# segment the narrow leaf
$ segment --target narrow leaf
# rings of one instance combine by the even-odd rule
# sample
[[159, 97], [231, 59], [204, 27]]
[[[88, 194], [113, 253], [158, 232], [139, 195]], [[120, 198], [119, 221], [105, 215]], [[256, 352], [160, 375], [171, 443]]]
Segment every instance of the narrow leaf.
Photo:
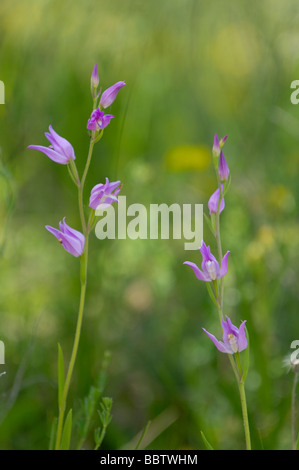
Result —
[[142, 433], [134, 450], [138, 450], [148, 430], [151, 424], [151, 421], [148, 421], [148, 422]]
[[214, 237], [215, 235], [215, 230], [213, 228], [211, 220], [208, 215], [204, 213], [204, 216], [207, 224], [210, 230], [213, 235]]
[[69, 450], [71, 437], [72, 427], [72, 409], [70, 409], [66, 418], [63, 430], [61, 442], [60, 450]]
[[210, 282], [206, 282], [207, 289], [211, 299], [217, 308], [219, 308], [219, 306], [212, 288]]
[[54, 450], [57, 427], [58, 419], [56, 416], [53, 420], [51, 428], [50, 437], [49, 446], [49, 450]]
[[230, 186], [231, 182], [231, 176], [230, 173], [227, 181], [226, 181], [223, 193], [223, 197], [225, 196]]
[[250, 361], [250, 346], [248, 330], [247, 329], [245, 325], [245, 330], [248, 344], [247, 348], [244, 350], [243, 359], [243, 372], [241, 380], [244, 383], [246, 379], [248, 373]]
[[201, 435], [207, 450], [214, 450], [213, 448], [206, 438], [203, 432], [204, 431], [200, 431]]
[[59, 407], [61, 406], [61, 402], [64, 388], [65, 378], [64, 362], [62, 349], [59, 343], [58, 344], [58, 403]]

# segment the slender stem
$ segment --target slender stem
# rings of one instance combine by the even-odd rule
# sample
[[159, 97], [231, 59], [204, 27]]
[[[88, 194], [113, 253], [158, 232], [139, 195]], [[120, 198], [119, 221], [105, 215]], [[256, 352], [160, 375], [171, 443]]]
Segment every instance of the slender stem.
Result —
[[98, 450], [100, 447], [102, 443], [106, 433], [107, 425], [105, 425], [103, 424], [101, 431], [101, 433], [98, 441], [95, 447], [94, 446], [94, 450]]
[[57, 430], [56, 443], [55, 449], [59, 451], [60, 447], [65, 411], [67, 398], [70, 384], [76, 359], [77, 355], [82, 325], [83, 316], [85, 300], [87, 277], [88, 246], [88, 236], [85, 243], [85, 249], [83, 254], [81, 257], [81, 288], [79, 308], [76, 330], [75, 335], [72, 352], [69, 365], [67, 374], [60, 406], [59, 410], [59, 414]]
[[246, 446], [246, 450], [251, 450], [251, 445], [250, 434], [248, 418], [247, 408], [245, 390], [244, 382], [242, 381], [240, 382], [239, 383], [239, 388], [241, 403], [243, 417], [243, 421], [245, 434]]
[[[81, 284], [79, 308], [75, 335], [72, 352], [66, 378], [59, 410], [55, 449], [58, 450], [60, 449], [66, 403], [71, 380], [77, 355], [78, 349], [82, 326], [87, 282], [88, 251], [89, 233], [92, 220], [90, 217], [87, 227], [84, 211], [83, 194], [85, 182], [89, 168], [95, 143], [100, 140], [103, 134], [103, 130], [102, 129], [96, 138], [96, 131], [92, 131], [87, 159], [81, 181], [80, 181], [77, 169], [74, 161], [71, 161], [69, 168], [70, 174], [73, 180], [78, 187], [78, 204], [83, 234], [85, 235], [85, 245], [83, 253], [80, 260], [80, 278]], [[95, 110], [97, 103], [97, 98], [96, 94], [93, 98], [93, 110]]]
[[[219, 263], [221, 264], [223, 256], [222, 251], [221, 239], [220, 230], [220, 208], [222, 197], [221, 198], [222, 193], [221, 188], [221, 182], [220, 182], [218, 173], [216, 170], [217, 181], [219, 193], [217, 208], [215, 216], [215, 236], [216, 240], [219, 259]], [[219, 302], [220, 300], [221, 309], [223, 309], [224, 286], [223, 278], [223, 276], [220, 280], [220, 295]]]
[[87, 279], [88, 251], [89, 233], [87, 230], [86, 222], [84, 213], [83, 196], [84, 183], [87, 175], [91, 160], [94, 144], [93, 135], [90, 141], [89, 150], [85, 167], [81, 181], [78, 185], [78, 203], [82, 229], [85, 236], [85, 245], [83, 253], [80, 260], [80, 278], [81, 284], [80, 299], [78, 315], [75, 335], [72, 352], [62, 396], [59, 412], [55, 449], [59, 451], [60, 447], [64, 421], [64, 417], [69, 388], [72, 376], [77, 355], [80, 337], [81, 333], [86, 291]]
[[88, 155], [86, 163], [82, 177], [81, 181], [81, 185], [82, 193], [83, 195], [83, 190], [86, 178], [90, 164], [93, 150], [94, 144], [95, 143], [93, 138], [91, 138], [90, 142]]
[[296, 423], [296, 408], [295, 404], [296, 394], [296, 389], [298, 378], [298, 373], [296, 370], [294, 373], [294, 380], [292, 390], [292, 398], [291, 409], [292, 429], [292, 449], [296, 451], [297, 442]]
[[[247, 451], [251, 449], [250, 433], [249, 426], [247, 408], [245, 390], [244, 383], [242, 379], [242, 368], [239, 353], [232, 355], [228, 354], [231, 366], [233, 370], [239, 388], [241, 403], [245, 435], [246, 447]], [[220, 231], [220, 206], [222, 198], [221, 183], [219, 178], [218, 172], [216, 168], [216, 174], [219, 193], [217, 208], [215, 216], [215, 235], [217, 246], [219, 261], [220, 265], [222, 261], [222, 249]], [[223, 276], [220, 280], [220, 292], [217, 296], [218, 305], [219, 305], [218, 311], [220, 322], [224, 318], [223, 311], [224, 287]]]
[[243, 374], [242, 366], [241, 364], [239, 352], [238, 352], [234, 354], [234, 355], [240, 376], [238, 383], [239, 387], [240, 396], [242, 411], [244, 428], [246, 444], [246, 448], [247, 450], [251, 450], [251, 443], [249, 425], [247, 407], [246, 399], [245, 388], [244, 382], [242, 378]]
[[78, 201], [80, 217], [83, 231], [84, 234], [86, 234], [86, 222], [84, 213], [83, 196], [84, 185], [90, 164], [94, 145], [94, 141], [91, 137], [89, 148], [88, 155], [86, 163], [82, 177], [80, 184], [78, 187]]

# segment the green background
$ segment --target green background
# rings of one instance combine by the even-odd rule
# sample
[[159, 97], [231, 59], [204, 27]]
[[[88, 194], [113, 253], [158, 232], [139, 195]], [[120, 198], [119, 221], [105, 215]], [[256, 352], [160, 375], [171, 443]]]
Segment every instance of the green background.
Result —
[[[31, 144], [48, 145], [43, 134], [50, 124], [74, 146], [79, 172], [83, 170], [88, 148], [87, 120], [91, 111], [90, 74], [97, 61], [102, 90], [122, 79], [126, 84], [109, 110], [115, 117], [96, 146], [85, 190], [86, 203], [92, 187], [106, 178], [122, 181], [127, 203], [202, 203], [207, 213], [207, 200], [217, 186], [210, 158], [214, 132], [229, 136], [224, 149], [233, 179], [221, 219], [223, 250], [230, 250], [229, 271], [225, 279], [225, 312], [237, 326], [246, 318], [251, 344], [251, 364], [246, 386], [253, 447], [257, 449], [287, 449], [291, 448], [290, 400], [293, 377], [282, 364], [293, 340], [299, 339], [298, 300], [299, 251], [298, 222], [299, 107], [290, 104], [291, 82], [299, 77], [299, 8], [297, 0], [232, 1], [166, 0], [99, 0], [0, 0], [0, 78], [5, 84], [5, 105], [0, 105], [1, 193], [0, 208], [1, 245], [0, 272], [0, 336], [6, 347], [5, 375], [0, 377], [0, 449], [47, 449], [52, 420], [57, 413], [57, 341], [68, 359], [71, 351], [79, 297], [79, 261], [64, 251], [44, 227], [47, 223], [56, 227], [63, 216], [72, 227], [80, 229], [76, 190], [64, 166], [56, 164], [42, 154], [25, 148]], [[98, 240], [92, 233], [86, 309], [79, 352], [68, 404], [76, 411], [91, 385], [96, 383], [105, 351], [111, 352], [104, 395], [113, 397], [113, 416], [102, 449], [118, 449], [132, 446], [131, 441], [150, 419], [152, 423], [144, 442], [151, 449], [202, 449], [201, 429], [216, 449], [244, 449], [244, 437], [238, 391], [226, 356], [219, 353], [202, 331], [202, 326], [220, 338], [218, 318], [205, 287], [183, 263], [186, 259], [201, 264], [200, 252], [184, 251], [183, 240]], [[204, 239], [216, 253], [215, 243], [204, 226]], [[92, 432], [85, 446], [92, 449]]]

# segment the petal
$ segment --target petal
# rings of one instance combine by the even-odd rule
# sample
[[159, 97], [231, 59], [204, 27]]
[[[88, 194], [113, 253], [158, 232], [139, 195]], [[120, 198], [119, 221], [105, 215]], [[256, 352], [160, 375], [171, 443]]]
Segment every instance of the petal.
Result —
[[202, 241], [201, 247], [199, 249], [201, 253], [203, 259], [203, 263], [204, 263], [210, 259], [211, 252], [210, 251], [210, 247], [207, 247], [204, 241]]
[[122, 181], [118, 181], [109, 183], [109, 179], [108, 182], [108, 191], [106, 191], [110, 193], [116, 188], [118, 187], [121, 182]]
[[68, 160], [72, 159], [75, 160], [75, 155], [74, 150], [71, 144], [66, 139], [62, 137], [54, 131], [53, 127], [50, 124], [49, 128], [50, 134], [49, 133], [45, 133], [46, 136], [54, 148], [54, 150], [65, 155], [68, 159]]
[[184, 264], [189, 265], [193, 270], [195, 274], [198, 279], [209, 283], [210, 279], [206, 277], [206, 276], [198, 267], [195, 263], [189, 262], [187, 261], [182, 264]]
[[81, 243], [79, 239], [76, 239], [72, 237], [67, 234], [62, 234], [62, 240], [61, 242], [65, 250], [72, 254], [73, 256], [77, 257], [81, 256], [84, 250], [84, 248]]
[[227, 251], [227, 252], [224, 256], [221, 262], [221, 266], [219, 276], [219, 278], [222, 278], [227, 273], [228, 269], [228, 263], [227, 265], [228, 258], [230, 251]]
[[228, 326], [228, 334], [231, 333], [238, 337], [239, 336], [239, 332], [238, 328], [234, 325], [232, 323], [229, 317], [226, 317], [226, 321]]
[[100, 128], [102, 129], [106, 128], [109, 124], [112, 118], [114, 118], [114, 116], [112, 115], [107, 115], [109, 114], [105, 115], [104, 115], [102, 119], [102, 124], [101, 122]]
[[58, 153], [54, 150], [48, 147], [41, 146], [37, 145], [31, 145], [26, 148], [33, 149], [40, 151], [45, 154], [53, 161], [60, 164], [68, 164], [68, 160], [69, 161], [65, 156]]
[[[69, 227], [65, 228], [61, 221], [59, 224], [63, 231], [57, 229], [47, 225], [46, 229], [56, 237], [62, 245], [64, 249], [76, 257], [81, 256], [84, 250], [85, 241], [85, 237], [79, 232]], [[74, 233], [80, 234], [78, 236], [74, 237]]]
[[205, 275], [211, 280], [215, 280], [219, 278], [219, 265], [216, 259], [212, 261], [210, 260], [209, 259], [206, 263], [202, 263], [202, 269]]
[[104, 196], [104, 191], [100, 191], [99, 193], [95, 192], [90, 195], [89, 203], [89, 207], [96, 209], [100, 203]]
[[87, 128], [90, 130], [94, 130], [93, 131], [97, 130], [98, 127], [96, 121], [95, 121], [91, 119], [89, 119], [87, 124]]
[[99, 84], [99, 79], [98, 68], [98, 64], [95, 64], [92, 72], [91, 79], [91, 85], [95, 88], [97, 88]]
[[240, 325], [239, 331], [238, 346], [239, 353], [241, 351], [242, 351], [247, 348], [248, 344], [245, 328], [246, 320]]
[[[215, 213], [216, 215], [218, 205], [219, 197], [219, 187], [211, 196], [208, 202], [208, 206], [210, 214], [213, 213]], [[219, 212], [220, 214], [223, 210], [225, 206], [225, 202], [223, 197], [222, 196], [220, 204]], [[222, 195], [223, 189], [223, 185], [221, 185], [221, 197]]]
[[238, 328], [233, 325], [228, 317], [226, 317], [226, 320], [221, 319], [221, 323], [223, 331], [223, 341], [227, 348], [231, 349], [230, 343], [228, 338], [228, 334], [229, 335], [233, 334], [237, 339], [239, 334]]
[[101, 183], [96, 185], [92, 188], [91, 193], [99, 191], [99, 190], [105, 186], [106, 185]]
[[230, 171], [226, 161], [223, 153], [221, 149], [220, 159], [219, 162], [218, 171], [219, 177], [221, 181], [226, 181], [228, 178]]
[[114, 101], [119, 91], [122, 87], [126, 85], [127, 84], [123, 81], [119, 81], [112, 86], [105, 90], [102, 95], [100, 101], [100, 106], [104, 108], [104, 109], [110, 106]]
[[233, 352], [232, 350], [227, 348], [222, 342], [217, 340], [215, 336], [208, 332], [203, 328], [203, 330], [207, 335], [213, 342], [219, 351], [223, 353], [233, 354]]
[[213, 151], [217, 157], [219, 156], [220, 152], [220, 148], [219, 139], [217, 134], [215, 134], [214, 137], [213, 147]]
[[62, 222], [59, 222], [60, 230], [61, 228], [62, 233], [71, 237], [72, 237], [80, 242], [82, 247], [84, 248], [85, 240], [85, 236], [80, 232], [70, 227], [65, 221], [65, 217], [64, 217]]
[[45, 228], [51, 233], [59, 240], [61, 239], [61, 237], [62, 233], [57, 229], [53, 227], [46, 225]]

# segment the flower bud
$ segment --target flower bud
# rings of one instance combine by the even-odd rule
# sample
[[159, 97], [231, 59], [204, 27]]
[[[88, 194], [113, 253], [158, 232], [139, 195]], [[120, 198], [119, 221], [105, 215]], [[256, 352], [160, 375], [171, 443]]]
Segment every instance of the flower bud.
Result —
[[227, 135], [225, 136], [221, 139], [219, 144], [220, 146], [221, 149], [223, 147], [225, 142], [228, 137]]
[[228, 178], [230, 171], [226, 161], [223, 153], [221, 149], [218, 171], [220, 181], [226, 181]]
[[120, 89], [126, 85], [127, 84], [123, 81], [119, 81], [112, 86], [105, 90], [101, 96], [100, 103], [100, 107], [104, 108], [104, 109], [110, 106], [114, 101]]
[[98, 87], [99, 83], [98, 66], [99, 65], [95, 64], [92, 72], [91, 79], [91, 87], [96, 89]]
[[214, 137], [213, 150], [212, 148], [213, 154], [214, 156], [218, 158], [220, 154], [220, 146], [219, 139], [217, 134], [215, 134]]

